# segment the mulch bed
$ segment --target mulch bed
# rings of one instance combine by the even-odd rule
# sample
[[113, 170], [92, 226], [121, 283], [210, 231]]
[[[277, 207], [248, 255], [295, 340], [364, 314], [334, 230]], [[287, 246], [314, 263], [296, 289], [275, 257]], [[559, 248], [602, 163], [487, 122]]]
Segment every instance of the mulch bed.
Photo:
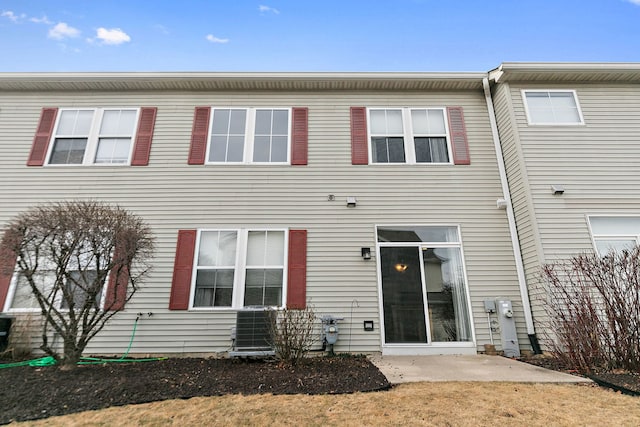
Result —
[[[584, 376], [591, 379], [600, 386], [613, 389], [622, 393], [635, 396], [640, 396], [640, 372], [626, 372], [622, 370], [610, 372], [594, 372]], [[546, 355], [539, 355], [535, 356], [529, 356], [520, 358], [521, 361], [546, 368], [575, 375], [580, 375], [576, 370], [564, 365], [561, 361], [554, 357]]]
[[37, 419], [89, 410], [101, 409], [106, 407], [173, 399], [184, 399], [199, 396], [214, 396], [228, 394], [335, 394], [383, 390], [390, 388], [390, 384], [382, 373], [365, 357], [347, 357], [346, 356], [307, 358], [298, 366], [288, 366], [273, 361], [202, 358], [171, 358], [166, 360], [136, 363], [115, 363], [81, 366], [71, 371], [62, 371], [57, 367], [19, 367], [0, 369], [0, 424]]

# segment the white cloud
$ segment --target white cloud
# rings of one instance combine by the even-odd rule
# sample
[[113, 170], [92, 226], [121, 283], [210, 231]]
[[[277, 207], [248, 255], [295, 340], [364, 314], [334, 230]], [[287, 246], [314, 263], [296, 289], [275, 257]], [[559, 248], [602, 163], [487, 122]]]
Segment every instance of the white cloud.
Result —
[[3, 11], [0, 14], [1, 17], [5, 17], [12, 21], [13, 23], [18, 22], [19, 19], [25, 17], [25, 15], [23, 14], [19, 16], [14, 13], [15, 12], [9, 11]]
[[50, 29], [48, 34], [49, 38], [60, 40], [67, 38], [77, 37], [81, 34], [79, 30], [70, 26], [63, 22], [60, 22]]
[[97, 29], [96, 38], [103, 42], [102, 43], [110, 45], [118, 45], [127, 42], [131, 40], [130, 36], [120, 29], [119, 28], [107, 29], [102, 27]]
[[640, 0], [628, 0], [628, 2], [629, 2], [636, 5], [640, 6]]
[[265, 5], [260, 5], [259, 8], [258, 8], [261, 13], [268, 13], [279, 14], [280, 12], [279, 10]]
[[29, 21], [35, 23], [50, 24], [54, 24], [45, 16], [41, 17], [43, 18], [37, 18], [33, 17], [29, 18]]
[[228, 43], [229, 41], [229, 39], [223, 39], [216, 37], [211, 34], [208, 34], [206, 37], [207, 40], [212, 43], [217, 43], [221, 44]]

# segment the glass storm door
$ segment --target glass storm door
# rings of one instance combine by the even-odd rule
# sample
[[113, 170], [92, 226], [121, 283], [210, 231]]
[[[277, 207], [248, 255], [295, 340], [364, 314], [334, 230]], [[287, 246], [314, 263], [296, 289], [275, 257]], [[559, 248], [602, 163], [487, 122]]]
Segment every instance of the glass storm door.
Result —
[[386, 343], [427, 343], [427, 320], [425, 316], [425, 303], [420, 255], [419, 249], [415, 247], [380, 247], [383, 311]]
[[379, 254], [381, 289], [385, 344], [423, 344], [451, 342], [472, 342], [471, 319], [458, 228], [449, 226], [398, 226], [396, 227], [378, 227]]

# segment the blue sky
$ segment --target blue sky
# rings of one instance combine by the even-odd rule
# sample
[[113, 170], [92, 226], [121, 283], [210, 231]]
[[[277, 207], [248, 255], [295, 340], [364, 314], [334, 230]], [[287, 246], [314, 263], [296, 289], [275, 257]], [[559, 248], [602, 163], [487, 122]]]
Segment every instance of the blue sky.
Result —
[[124, 1], [0, 0], [0, 72], [27, 71], [487, 71], [506, 61], [589, 61], [640, 62], [640, 0], [496, 0], [492, 1], [450, 0], [322, 0], [238, 0]]

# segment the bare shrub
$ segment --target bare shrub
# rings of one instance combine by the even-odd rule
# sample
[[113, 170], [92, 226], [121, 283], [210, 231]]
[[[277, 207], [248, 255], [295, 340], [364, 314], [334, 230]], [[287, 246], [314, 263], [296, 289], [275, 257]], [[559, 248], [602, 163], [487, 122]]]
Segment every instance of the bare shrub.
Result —
[[[3, 269], [12, 269], [15, 261], [15, 268], [18, 274], [18, 285], [30, 290], [44, 319], [42, 331], [42, 343], [40, 347], [46, 354], [52, 356], [67, 370], [75, 366], [88, 343], [125, 304], [134, 294], [149, 271], [154, 242], [149, 227], [138, 217], [121, 208], [94, 201], [72, 201], [41, 206], [20, 214], [9, 223], [2, 238], [0, 264]], [[50, 342], [51, 332], [60, 336], [63, 341], [62, 355], [56, 345]]]
[[316, 320], [315, 312], [312, 307], [307, 306], [305, 309], [292, 309], [286, 308], [278, 310], [270, 310], [270, 316], [269, 331], [271, 339], [271, 343], [279, 360], [295, 365], [305, 357], [313, 345], [317, 340], [317, 336], [313, 333]]
[[8, 345], [5, 351], [0, 353], [0, 357], [9, 358], [15, 361], [27, 359], [32, 356], [33, 349], [32, 336], [36, 329], [35, 321], [32, 314], [30, 313], [14, 318], [12, 323], [8, 341]]
[[544, 265], [542, 269], [542, 277], [547, 288], [549, 325], [552, 336], [551, 341], [554, 353], [566, 364], [583, 373], [587, 373], [597, 369], [623, 369], [631, 371], [640, 371], [640, 246], [629, 250], [613, 252], [601, 257], [597, 254], [580, 254], [568, 260]]

